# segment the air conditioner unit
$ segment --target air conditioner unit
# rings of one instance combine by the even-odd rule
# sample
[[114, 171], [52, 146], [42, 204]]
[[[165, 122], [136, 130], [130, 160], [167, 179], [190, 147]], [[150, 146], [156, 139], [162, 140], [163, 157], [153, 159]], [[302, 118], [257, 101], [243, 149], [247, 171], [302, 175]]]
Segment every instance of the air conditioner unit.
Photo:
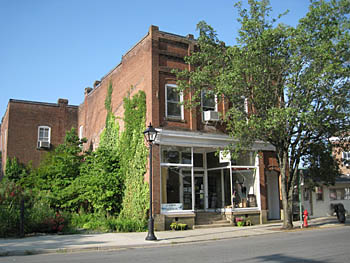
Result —
[[216, 111], [205, 111], [204, 114], [204, 121], [219, 121], [219, 113]]
[[46, 141], [38, 141], [38, 148], [50, 148], [50, 143]]

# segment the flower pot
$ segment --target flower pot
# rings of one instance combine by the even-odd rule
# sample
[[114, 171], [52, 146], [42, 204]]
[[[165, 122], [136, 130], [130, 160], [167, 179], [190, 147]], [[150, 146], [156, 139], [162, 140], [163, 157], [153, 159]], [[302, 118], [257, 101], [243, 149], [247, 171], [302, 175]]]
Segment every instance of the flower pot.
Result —
[[242, 227], [244, 226], [244, 222], [242, 221], [238, 221], [237, 224], [237, 226]]

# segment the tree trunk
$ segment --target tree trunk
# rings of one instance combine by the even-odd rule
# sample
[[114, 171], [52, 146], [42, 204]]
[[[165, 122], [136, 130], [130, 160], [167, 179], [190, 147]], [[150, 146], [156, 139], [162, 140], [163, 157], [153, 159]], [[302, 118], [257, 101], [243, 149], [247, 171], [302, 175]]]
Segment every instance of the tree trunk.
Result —
[[293, 228], [292, 213], [292, 205], [293, 201], [291, 196], [290, 198], [290, 193], [288, 185], [288, 180], [287, 176], [289, 176], [287, 172], [287, 168], [289, 170], [287, 165], [288, 161], [288, 152], [284, 151], [278, 156], [280, 163], [281, 185], [282, 198], [283, 216], [283, 229], [289, 229]]

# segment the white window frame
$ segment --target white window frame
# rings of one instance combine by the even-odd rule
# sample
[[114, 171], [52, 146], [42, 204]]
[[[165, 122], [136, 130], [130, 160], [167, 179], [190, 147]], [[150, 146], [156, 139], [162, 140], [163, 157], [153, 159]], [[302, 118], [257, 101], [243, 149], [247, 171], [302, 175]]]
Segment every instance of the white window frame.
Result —
[[348, 150], [347, 152], [345, 151], [342, 152], [342, 157], [343, 165], [350, 166], [350, 153]]
[[[38, 129], [38, 142], [41, 141], [48, 142], [50, 145], [51, 141], [51, 127], [47, 126], [39, 126]], [[45, 139], [47, 138], [40, 138], [40, 130], [42, 129], [48, 129], [48, 137], [46, 141]]]
[[[171, 88], [176, 89], [177, 87], [177, 85], [173, 84], [166, 84], [165, 87], [165, 114], [166, 118], [173, 119], [185, 120], [184, 119], [184, 108], [183, 104], [180, 104], [181, 116], [169, 115], [168, 116], [168, 100], [167, 98], [168, 88]], [[180, 95], [180, 103], [183, 103], [183, 94], [182, 92], [178, 95]], [[169, 101], [169, 102], [174, 103], [174, 101]]]
[[83, 130], [84, 126], [82, 124], [79, 128], [79, 140], [82, 140], [83, 136]]
[[246, 113], [248, 114], [249, 109], [248, 108], [248, 98], [244, 98], [244, 108]]
[[[202, 90], [201, 93], [201, 107], [203, 112], [205, 111], [204, 108], [204, 107], [208, 107], [209, 106], [204, 106], [203, 99], [204, 95], [205, 96], [204, 92], [205, 94], [205, 90]], [[213, 111], [218, 111], [218, 103], [217, 96], [215, 93], [214, 98], [215, 105]]]

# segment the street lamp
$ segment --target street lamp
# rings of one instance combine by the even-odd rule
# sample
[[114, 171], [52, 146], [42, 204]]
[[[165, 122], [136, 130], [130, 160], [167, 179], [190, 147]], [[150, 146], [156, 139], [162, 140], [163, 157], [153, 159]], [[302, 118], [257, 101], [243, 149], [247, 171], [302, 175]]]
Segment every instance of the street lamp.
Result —
[[145, 138], [148, 143], [150, 149], [149, 158], [149, 163], [150, 171], [149, 176], [150, 196], [150, 206], [149, 215], [148, 228], [148, 232], [147, 236], [145, 240], [151, 240], [149, 241], [157, 240], [157, 239], [154, 233], [154, 223], [152, 209], [152, 176], [153, 178], [152, 169], [152, 145], [156, 139], [158, 133], [153, 127], [150, 123], [146, 130], [143, 132]]

